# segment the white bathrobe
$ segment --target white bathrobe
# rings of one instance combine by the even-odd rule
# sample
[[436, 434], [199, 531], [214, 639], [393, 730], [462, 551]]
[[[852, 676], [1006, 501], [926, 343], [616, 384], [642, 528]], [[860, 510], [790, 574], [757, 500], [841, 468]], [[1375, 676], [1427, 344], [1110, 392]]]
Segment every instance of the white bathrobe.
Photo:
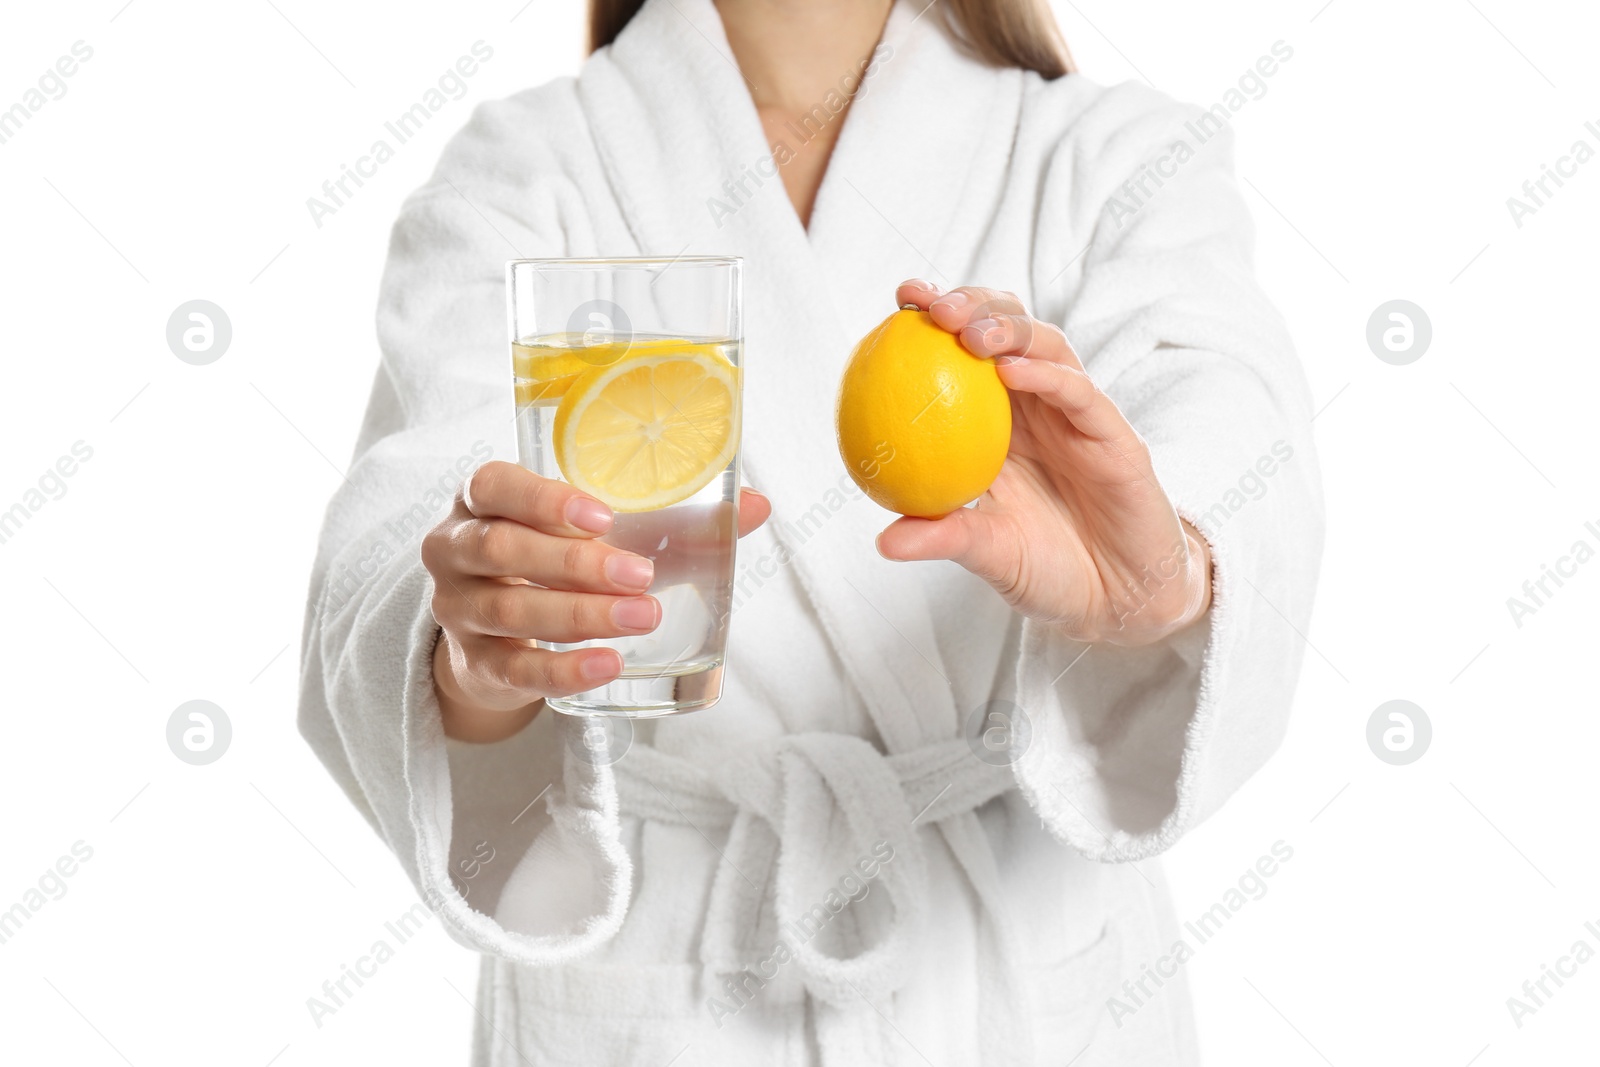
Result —
[[[1155, 857], [1217, 808], [1278, 745], [1294, 691], [1320, 551], [1321, 510], [1305, 385], [1283, 325], [1250, 278], [1251, 224], [1232, 178], [1226, 133], [1201, 143], [1186, 125], [1199, 114], [1137, 84], [1105, 89], [1075, 75], [1052, 82], [967, 59], [932, 18], [900, 4], [844, 125], [807, 232], [797, 220], [710, 0], [651, 0], [615, 42], [569, 78], [479, 108], [397, 220], [378, 316], [382, 359], [349, 479], [329, 508], [307, 611], [301, 730], [455, 938], [483, 954], [474, 1063], [542, 1065], [1111, 1065], [1191, 1063], [1195, 1054], [1182, 973], [1155, 982], [1147, 970], [1179, 940]], [[483, 747], [446, 741], [431, 687], [431, 584], [416, 550], [461, 475], [488, 457], [515, 459], [502, 263], [515, 257], [701, 254], [746, 256], [745, 480], [773, 499], [773, 520], [741, 543], [725, 696], [713, 710], [638, 725], [629, 751], [612, 764], [583, 746], [584, 721], [546, 712], [516, 738]], [[1095, 377], [1148, 440], [1162, 487], [1213, 545], [1214, 605], [1202, 623], [1153, 648], [1084, 647], [1013, 613], [985, 583], [951, 563], [887, 563], [872, 538], [892, 518], [853, 489], [834, 448], [834, 394], [852, 342], [892, 310], [895, 283], [912, 276], [1015, 290], [1036, 316], [1061, 324]], [[1020, 760], [980, 759], [989, 710], [1012, 708]]]

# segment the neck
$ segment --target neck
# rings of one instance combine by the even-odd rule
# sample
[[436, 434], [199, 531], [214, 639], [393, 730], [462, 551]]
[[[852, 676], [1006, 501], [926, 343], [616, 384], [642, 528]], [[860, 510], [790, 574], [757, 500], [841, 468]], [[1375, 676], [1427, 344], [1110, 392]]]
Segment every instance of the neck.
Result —
[[886, 23], [893, 0], [714, 0], [730, 47], [760, 117], [790, 199], [803, 225], [808, 225], [814, 200], [849, 104]]
[[881, 35], [893, 0], [714, 0], [728, 40], [757, 108], [803, 113], [822, 102], [829, 92], [839, 93], [841, 82], [853, 87], [859, 77], [860, 63], [870, 55]]

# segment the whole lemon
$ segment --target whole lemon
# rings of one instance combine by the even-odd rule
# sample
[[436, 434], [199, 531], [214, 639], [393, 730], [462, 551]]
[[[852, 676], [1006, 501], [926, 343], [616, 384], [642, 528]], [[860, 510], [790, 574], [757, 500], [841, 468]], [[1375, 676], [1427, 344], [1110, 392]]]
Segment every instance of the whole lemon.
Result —
[[935, 324], [927, 312], [905, 308], [890, 315], [858, 343], [843, 374], [836, 412], [839, 451], [854, 481], [870, 498], [887, 509], [912, 517], [939, 518], [976, 499], [990, 487], [1002, 468], [1010, 443], [1011, 411], [1008, 393], [991, 361], [970, 354], [954, 335]]

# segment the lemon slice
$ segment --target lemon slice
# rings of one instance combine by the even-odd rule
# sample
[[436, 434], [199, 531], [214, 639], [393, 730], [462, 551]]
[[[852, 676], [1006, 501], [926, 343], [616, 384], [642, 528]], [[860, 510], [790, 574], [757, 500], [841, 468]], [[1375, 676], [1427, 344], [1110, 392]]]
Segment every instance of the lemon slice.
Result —
[[737, 449], [739, 433], [738, 370], [709, 345], [680, 342], [631, 351], [621, 360], [583, 372], [568, 385], [557, 408], [553, 426], [553, 448], [558, 465], [569, 484], [604, 501], [617, 512], [639, 512], [665, 507], [693, 496], [729, 465]]
[[580, 374], [594, 367], [613, 363], [627, 351], [628, 344], [615, 342], [587, 345], [582, 343], [581, 335], [558, 335], [535, 342], [519, 342], [512, 345], [517, 401], [519, 405], [555, 405]]
[[607, 366], [625, 358], [662, 353], [692, 345], [688, 340], [670, 338], [628, 339], [592, 342], [588, 335], [568, 333], [515, 342], [512, 347], [517, 405], [556, 405], [581, 373], [599, 366]]

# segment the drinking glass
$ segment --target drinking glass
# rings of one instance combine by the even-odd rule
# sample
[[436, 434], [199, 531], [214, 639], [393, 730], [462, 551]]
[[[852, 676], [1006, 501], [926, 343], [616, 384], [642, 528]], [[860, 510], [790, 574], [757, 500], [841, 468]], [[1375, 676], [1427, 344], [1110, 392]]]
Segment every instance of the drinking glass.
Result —
[[568, 482], [612, 506], [616, 523], [600, 540], [651, 559], [656, 567], [650, 592], [661, 604], [661, 624], [649, 634], [568, 644], [540, 642], [538, 646], [560, 651], [593, 646], [613, 647], [625, 664], [619, 679], [595, 689], [545, 702], [566, 714], [654, 717], [708, 708], [720, 698], [733, 584], [740, 476], [739, 445], [742, 384], [741, 260], [736, 257], [695, 256], [674, 258], [530, 259], [507, 263], [519, 463], [539, 475]]

